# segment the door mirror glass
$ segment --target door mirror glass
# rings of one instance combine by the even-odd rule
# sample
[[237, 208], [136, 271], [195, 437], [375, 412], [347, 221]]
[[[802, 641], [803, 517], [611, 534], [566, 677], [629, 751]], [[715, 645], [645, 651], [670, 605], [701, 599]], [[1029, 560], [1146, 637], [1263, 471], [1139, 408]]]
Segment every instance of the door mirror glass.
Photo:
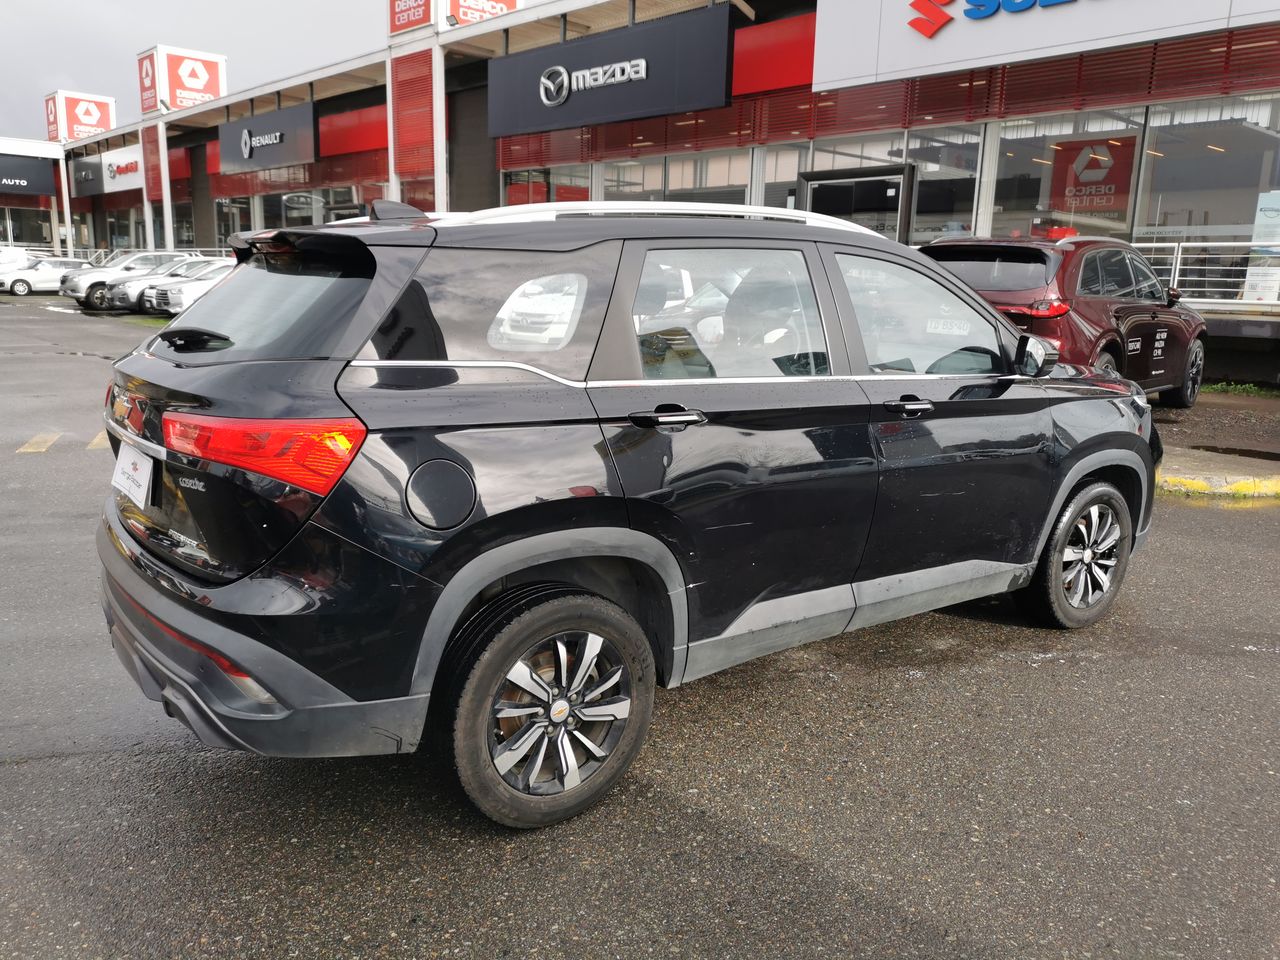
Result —
[[1037, 378], [1046, 376], [1057, 364], [1059, 356], [1057, 349], [1049, 342], [1037, 336], [1027, 334], [1020, 337], [1015, 358], [1015, 371], [1020, 375]]
[[1180, 290], [1171, 287], [1167, 291], [1167, 304], [1169, 307], [1173, 307], [1182, 300], [1183, 294]]

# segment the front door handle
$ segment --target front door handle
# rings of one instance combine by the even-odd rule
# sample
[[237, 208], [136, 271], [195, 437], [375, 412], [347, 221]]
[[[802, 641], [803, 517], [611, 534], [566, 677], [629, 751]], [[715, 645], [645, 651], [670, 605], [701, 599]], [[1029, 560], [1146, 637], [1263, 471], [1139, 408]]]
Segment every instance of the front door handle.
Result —
[[628, 419], [638, 427], [674, 431], [681, 431], [690, 426], [705, 423], [708, 418], [700, 411], [687, 409], [677, 404], [662, 404], [651, 411], [628, 414]]
[[901, 414], [904, 419], [912, 419], [917, 418], [923, 414], [931, 412], [935, 409], [932, 401], [920, 399], [914, 396], [906, 396], [897, 401], [886, 401], [883, 405], [887, 410]]

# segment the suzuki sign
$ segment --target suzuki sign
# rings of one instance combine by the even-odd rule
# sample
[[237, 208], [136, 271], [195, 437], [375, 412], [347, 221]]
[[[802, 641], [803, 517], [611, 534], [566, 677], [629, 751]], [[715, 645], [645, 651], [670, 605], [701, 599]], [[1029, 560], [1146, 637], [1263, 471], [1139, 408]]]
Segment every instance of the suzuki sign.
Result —
[[52, 141], [76, 140], [104, 133], [116, 126], [115, 99], [110, 97], [59, 90], [45, 97], [45, 111], [48, 139]]
[[1280, 0], [1085, 0], [818, 0], [813, 89], [821, 90], [993, 66], [1276, 21], [1280, 16]]
[[226, 60], [225, 56], [158, 45], [138, 56], [138, 74], [140, 101], [144, 115], [159, 110], [162, 103], [172, 110], [180, 110], [223, 97], [227, 94]]

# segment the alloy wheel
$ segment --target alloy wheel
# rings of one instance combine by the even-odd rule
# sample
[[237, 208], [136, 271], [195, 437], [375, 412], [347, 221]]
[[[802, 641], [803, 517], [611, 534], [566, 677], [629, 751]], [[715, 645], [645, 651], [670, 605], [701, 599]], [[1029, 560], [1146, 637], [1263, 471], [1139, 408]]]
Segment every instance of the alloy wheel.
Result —
[[16, 296], [26, 296], [30, 291], [30, 286], [26, 281], [18, 280], [13, 283], [11, 287], [11, 292]]
[[105, 309], [108, 304], [107, 292], [105, 286], [97, 286], [90, 292], [89, 301], [93, 308], [100, 310]]
[[1192, 404], [1198, 397], [1202, 384], [1205, 362], [1204, 352], [1198, 341], [1192, 349], [1192, 355], [1188, 367], [1186, 385], [1185, 389], [1187, 398]]
[[1091, 607], [1103, 599], [1112, 588], [1112, 574], [1118, 562], [1122, 529], [1111, 507], [1095, 502], [1076, 521], [1064, 547], [1062, 557], [1062, 574], [1064, 591], [1071, 606], [1080, 609]]
[[543, 639], [528, 649], [508, 670], [492, 699], [490, 753], [495, 768], [508, 785], [523, 793], [538, 796], [556, 795], [577, 787], [601, 769], [621, 737], [631, 710], [631, 677], [622, 657], [608, 639], [585, 631], [570, 631]]

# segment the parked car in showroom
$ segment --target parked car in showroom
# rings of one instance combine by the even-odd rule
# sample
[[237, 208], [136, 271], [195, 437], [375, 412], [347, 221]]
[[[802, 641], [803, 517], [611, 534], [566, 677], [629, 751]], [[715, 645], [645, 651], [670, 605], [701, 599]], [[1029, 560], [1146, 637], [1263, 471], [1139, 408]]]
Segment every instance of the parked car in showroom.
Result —
[[[932, 259], [845, 222], [801, 211], [702, 204], [549, 204], [428, 218], [394, 202], [374, 201], [370, 222], [260, 232], [232, 239], [239, 266], [200, 301], [114, 366], [104, 415], [116, 461], [97, 538], [105, 612], [117, 657], [143, 691], [210, 745], [303, 758], [410, 752], [430, 738], [450, 756], [465, 792], [485, 815], [515, 828], [548, 825], [591, 807], [622, 777], [646, 738], [656, 686], [675, 687], [775, 651], [983, 596], [1012, 592], [1031, 617], [1065, 629], [1094, 625], [1115, 605], [1131, 558], [1150, 530], [1159, 441], [1142, 388], [1085, 366], [1059, 364], [1049, 342], [1020, 330]], [[665, 339], [682, 314], [672, 297], [705, 295], [708, 282], [726, 293], [714, 331], [695, 308], [677, 347]], [[536, 316], [538, 338], [510, 320]], [[641, 332], [660, 314], [663, 337]]]
[[107, 289], [109, 284], [134, 274], [145, 274], [160, 266], [176, 261], [190, 258], [193, 254], [180, 252], [138, 252], [118, 257], [104, 266], [64, 273], [59, 286], [59, 294], [73, 299], [82, 308], [98, 311], [109, 309], [110, 305]]
[[232, 261], [220, 261], [210, 268], [199, 272], [195, 277], [165, 281], [155, 285], [151, 300], [156, 311], [174, 316], [181, 312], [213, 288], [215, 284], [229, 274], [235, 265]]
[[34, 292], [55, 292], [59, 289], [61, 277], [69, 271], [81, 270], [90, 267], [89, 261], [65, 258], [42, 258], [30, 260], [18, 268], [0, 268], [0, 291], [4, 291], [16, 296], [25, 296]]
[[1207, 332], [1204, 318], [1181, 302], [1180, 291], [1165, 288], [1141, 253], [1125, 241], [1108, 238], [1069, 237], [1056, 242], [1041, 240], [943, 240], [922, 247], [922, 251], [970, 285], [1021, 329], [1053, 342], [1063, 361], [1115, 371], [1159, 396], [1162, 404], [1189, 409], [1197, 400], [1204, 378]]
[[208, 257], [194, 257], [164, 264], [141, 276], [133, 276], [107, 284], [108, 304], [113, 308], [145, 312], [143, 296], [145, 290], [167, 280], [189, 279], [194, 278], [220, 264], [228, 264], [227, 260]]

